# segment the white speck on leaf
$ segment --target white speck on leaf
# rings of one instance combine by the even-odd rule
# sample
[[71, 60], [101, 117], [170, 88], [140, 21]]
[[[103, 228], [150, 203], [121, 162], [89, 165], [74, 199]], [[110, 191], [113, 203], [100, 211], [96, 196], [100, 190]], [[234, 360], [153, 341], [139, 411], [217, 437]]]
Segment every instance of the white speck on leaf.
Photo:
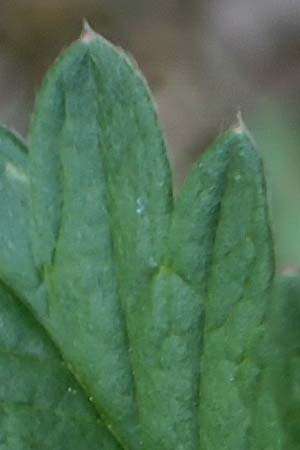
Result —
[[156, 269], [158, 266], [158, 264], [155, 258], [154, 257], [150, 257], [149, 262], [149, 266], [154, 269]]
[[138, 215], [143, 216], [145, 213], [145, 205], [143, 203], [141, 198], [138, 198], [136, 202], [136, 211]]
[[7, 176], [16, 180], [23, 183], [28, 183], [28, 178], [26, 174], [20, 169], [11, 163], [9, 162], [7, 162], [5, 166], [5, 171]]

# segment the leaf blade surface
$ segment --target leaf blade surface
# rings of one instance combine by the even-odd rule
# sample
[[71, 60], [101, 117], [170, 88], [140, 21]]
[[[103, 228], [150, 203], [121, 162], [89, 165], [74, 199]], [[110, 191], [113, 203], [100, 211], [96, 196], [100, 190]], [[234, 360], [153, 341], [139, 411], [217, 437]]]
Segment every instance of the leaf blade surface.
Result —
[[48, 292], [48, 316], [45, 321], [50, 332], [81, 383], [90, 392], [105, 421], [111, 424], [121, 441], [133, 448], [140, 448], [136, 381], [134, 377], [134, 366], [128, 347], [134, 352], [135, 326], [132, 310], [140, 305], [161, 260], [168, 227], [172, 200], [170, 176], [165, 147], [147, 87], [137, 71], [125, 57], [104, 40], [97, 37], [89, 43], [79, 41], [62, 57], [48, 77], [39, 98], [31, 132], [30, 171], [31, 175], [32, 231], [35, 262], [39, 271], [43, 273]]

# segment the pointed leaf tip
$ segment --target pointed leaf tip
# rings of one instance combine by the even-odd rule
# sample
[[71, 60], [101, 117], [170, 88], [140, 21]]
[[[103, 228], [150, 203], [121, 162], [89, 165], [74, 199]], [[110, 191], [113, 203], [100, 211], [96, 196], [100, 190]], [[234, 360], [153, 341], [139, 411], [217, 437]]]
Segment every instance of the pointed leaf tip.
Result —
[[83, 27], [81, 35], [81, 40], [86, 43], [88, 43], [95, 39], [97, 35], [97, 33], [93, 30], [85, 18], [83, 21]]
[[232, 131], [233, 131], [238, 134], [245, 134], [249, 135], [249, 131], [246, 126], [243, 119], [242, 114], [240, 110], [238, 110], [235, 123], [234, 124], [232, 127]]
[[246, 125], [243, 119], [242, 114], [240, 110], [238, 110], [235, 123], [231, 126], [231, 131], [238, 135], [245, 136], [250, 140], [253, 147], [254, 148], [256, 148], [256, 145], [255, 140]]

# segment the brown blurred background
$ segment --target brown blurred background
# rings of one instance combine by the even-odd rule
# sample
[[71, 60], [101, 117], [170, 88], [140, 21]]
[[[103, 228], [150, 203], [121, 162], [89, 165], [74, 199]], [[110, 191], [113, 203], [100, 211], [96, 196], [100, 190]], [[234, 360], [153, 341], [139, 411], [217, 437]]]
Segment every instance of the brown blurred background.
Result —
[[[300, 74], [300, 1], [276, 0], [67, 0], [0, 0], [0, 121], [26, 135], [35, 94], [45, 72], [59, 51], [80, 34], [83, 16], [89, 21], [93, 28], [133, 54], [147, 77], [157, 100], [163, 125], [170, 145], [170, 151], [178, 186], [182, 182], [191, 164], [217, 133], [234, 121], [236, 110], [240, 110], [262, 149], [265, 161], [272, 200], [272, 212], [278, 239], [284, 263], [295, 262], [300, 265], [300, 250], [293, 250], [296, 238], [300, 241], [300, 177]], [[291, 232], [281, 233], [281, 220], [294, 233], [290, 243], [284, 240]], [[284, 216], [277, 212], [288, 202]]]

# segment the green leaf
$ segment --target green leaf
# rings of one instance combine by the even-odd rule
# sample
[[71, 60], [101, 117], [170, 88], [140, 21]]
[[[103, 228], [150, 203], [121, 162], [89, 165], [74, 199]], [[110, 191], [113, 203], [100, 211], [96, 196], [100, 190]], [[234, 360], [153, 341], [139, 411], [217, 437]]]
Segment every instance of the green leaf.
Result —
[[[41, 300], [39, 280], [34, 270], [28, 233], [29, 219], [28, 190], [29, 186], [27, 152], [26, 146], [13, 134], [5, 128], [0, 128], [0, 237], [1, 241], [0, 270], [0, 375], [1, 382], [0, 395], [0, 443], [9, 448], [18, 450], [32, 448], [47, 449], [60, 448], [63, 441], [66, 448], [79, 449], [84, 448], [114, 450], [121, 448], [103, 424], [99, 416], [68, 369], [51, 341], [33, 316], [16, 296], [16, 292], [22, 294], [24, 302], [29, 298], [33, 301], [36, 297]], [[11, 286], [10, 290], [5, 285]]]
[[22, 450], [35, 449], [44, 450], [65, 449], [80, 450], [84, 449], [95, 450], [120, 450], [119, 446], [112, 436], [102, 424], [97, 413], [74, 378], [67, 369], [63, 361], [44, 331], [22, 304], [0, 283], [0, 445], [1, 449]]
[[172, 205], [171, 180], [165, 147], [148, 90], [143, 79], [127, 57], [98, 36], [88, 42], [83, 39], [75, 43], [58, 62], [48, 76], [38, 99], [31, 134], [30, 169], [31, 178], [32, 230], [35, 263], [44, 280], [48, 290], [48, 312], [43, 321], [82, 385], [88, 390], [105, 421], [110, 423], [124, 444], [134, 448], [141, 448], [138, 426], [137, 396], [133, 362], [129, 350], [134, 350], [136, 322], [155, 273], [162, 259]]
[[176, 204], [163, 266], [153, 279], [152, 288], [146, 299], [142, 314], [136, 319], [138, 356], [136, 362], [136, 369], [139, 391], [139, 410], [143, 428], [143, 436], [146, 448], [154, 450], [158, 448], [165, 450], [181, 449], [192, 450], [199, 448], [199, 421], [198, 417], [199, 401], [200, 364], [202, 347], [203, 307], [206, 279], [208, 275], [218, 213], [224, 187], [224, 181], [230, 158], [230, 153], [239, 137], [235, 132], [228, 132], [217, 140], [216, 144], [204, 155], [188, 180]]
[[[271, 286], [273, 271], [273, 252], [268, 220], [264, 181], [260, 158], [246, 132], [240, 126], [236, 131], [236, 142], [231, 145], [222, 186], [211, 203], [217, 214], [212, 224], [214, 236], [209, 238], [213, 245], [209, 250], [204, 245], [204, 252], [211, 255], [205, 260], [209, 265], [204, 297], [205, 321], [203, 340], [204, 344], [201, 362], [200, 402], [200, 436], [201, 450], [216, 449], [224, 449], [259, 448], [255, 429], [260, 382], [263, 372], [263, 363], [262, 350], [265, 334], [265, 317], [268, 306], [268, 292]], [[222, 160], [215, 149], [215, 163], [207, 159], [199, 169], [199, 180], [206, 176], [222, 168]], [[200, 271], [200, 278], [194, 277], [195, 284], [203, 277]], [[192, 226], [192, 231], [195, 226], [195, 221]], [[208, 166], [204, 168], [207, 160]]]
[[280, 277], [275, 286], [275, 299], [272, 311], [270, 332], [271, 336], [272, 374], [270, 378], [274, 396], [276, 403], [276, 411], [280, 420], [280, 424], [282, 429], [282, 449], [292, 448], [296, 450], [300, 449], [300, 337], [300, 277], [297, 275], [286, 277]]
[[265, 326], [264, 319], [268, 305], [268, 291], [271, 285], [273, 272], [273, 253], [267, 214], [264, 182], [260, 158], [245, 130], [237, 128], [222, 135], [199, 162], [176, 203], [164, 263], [152, 283], [152, 288], [144, 307], [144, 315], [139, 316], [137, 344], [139, 351], [136, 369], [140, 399], [139, 408], [145, 445], [147, 449], [190, 449], [223, 448], [224, 441], [228, 448], [239, 449], [247, 439], [255, 443], [259, 430], [255, 431], [248, 438], [250, 427], [256, 428], [257, 405], [260, 399], [256, 394], [256, 389], [259, 384], [258, 374], [263, 374], [263, 359], [260, 354], [265, 338]]
[[133, 350], [136, 377], [138, 386], [138, 394], [140, 418], [145, 448], [152, 450], [159, 448], [163, 450], [180, 449], [197, 449], [198, 433], [197, 404], [198, 405], [199, 364], [201, 348], [201, 331], [202, 311], [200, 301], [196, 292], [179, 276], [169, 267], [163, 265], [153, 280], [151, 289], [145, 299], [142, 312], [139, 316], [135, 327], [136, 331], [135, 351]]
[[184, 280], [204, 295], [206, 291], [206, 282], [210, 269], [216, 230], [219, 220], [221, 202], [224, 194], [228, 168], [232, 157], [232, 153], [239, 143], [241, 136], [233, 130], [229, 130], [218, 138], [199, 160], [185, 184], [177, 200], [172, 223], [169, 248], [171, 264]]
[[30, 248], [28, 228], [29, 220], [28, 195], [29, 187], [29, 183], [27, 161], [27, 151], [26, 147], [18, 138], [5, 128], [0, 127], [0, 246], [1, 250], [0, 259], [0, 276], [3, 281], [11, 286], [15, 292], [23, 295], [32, 293], [34, 289], [38, 286], [39, 280], [33, 268], [33, 261]]
[[[0, 133], [0, 180], [4, 187], [0, 202], [0, 213], [11, 207], [11, 216], [1, 213], [0, 304], [4, 325], [0, 330], [4, 351], [0, 371], [9, 389], [0, 389], [3, 396], [6, 448], [99, 448], [103, 449], [188, 450], [282, 450], [275, 441], [274, 425], [268, 426], [263, 416], [276, 409], [270, 386], [271, 362], [264, 357], [271, 342], [266, 342], [269, 295], [273, 273], [273, 255], [261, 161], [245, 129], [240, 126], [222, 135], [196, 166], [174, 206], [172, 195], [171, 178], [165, 146], [147, 85], [128, 57], [91, 31], [87, 29], [82, 38], [61, 56], [48, 75], [37, 100], [30, 136], [29, 158], [18, 140], [6, 131]], [[6, 406], [12, 401], [25, 408]]]

